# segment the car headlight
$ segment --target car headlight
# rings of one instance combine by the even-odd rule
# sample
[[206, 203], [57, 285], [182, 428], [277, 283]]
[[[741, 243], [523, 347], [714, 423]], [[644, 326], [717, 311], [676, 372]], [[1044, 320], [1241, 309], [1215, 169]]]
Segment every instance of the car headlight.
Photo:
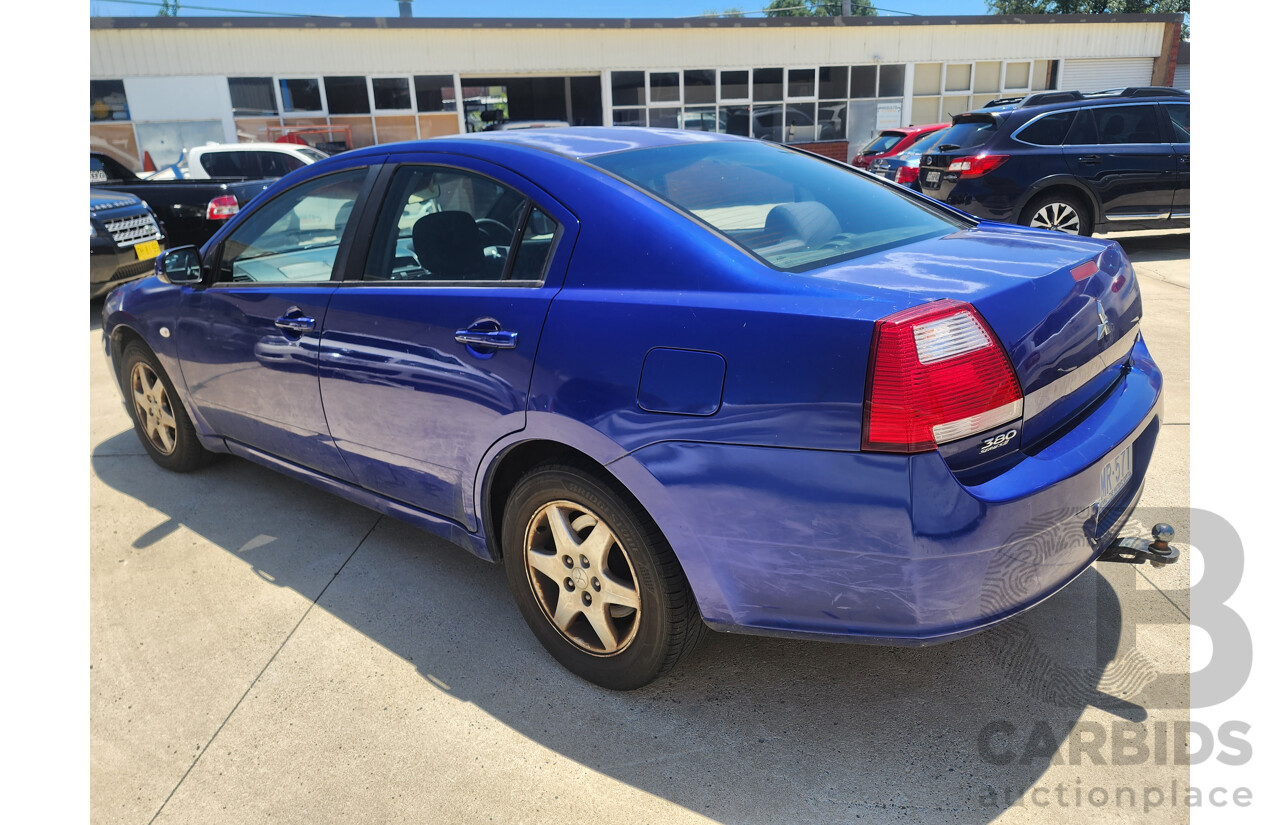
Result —
[[96, 228], [91, 220], [91, 239], [98, 236]]

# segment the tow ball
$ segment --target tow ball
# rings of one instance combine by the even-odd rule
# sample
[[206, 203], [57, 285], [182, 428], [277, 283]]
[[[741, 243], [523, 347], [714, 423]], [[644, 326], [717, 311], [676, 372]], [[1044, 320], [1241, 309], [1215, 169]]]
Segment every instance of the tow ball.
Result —
[[1174, 538], [1174, 528], [1168, 524], [1158, 523], [1152, 528], [1150, 541], [1139, 537], [1120, 538], [1112, 542], [1097, 561], [1132, 564], [1140, 564], [1147, 562], [1158, 568], [1177, 562], [1180, 555], [1178, 549], [1169, 543]]

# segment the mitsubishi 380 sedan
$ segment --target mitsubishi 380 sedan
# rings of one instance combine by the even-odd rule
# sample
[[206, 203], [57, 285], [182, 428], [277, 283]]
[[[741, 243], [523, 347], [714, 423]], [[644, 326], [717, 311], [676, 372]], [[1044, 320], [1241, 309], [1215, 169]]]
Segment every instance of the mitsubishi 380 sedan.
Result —
[[572, 673], [612, 689], [637, 688], [669, 670], [710, 630], [923, 646], [971, 634], [1035, 605], [1117, 550], [1117, 534], [1138, 500], [1160, 426], [1162, 378], [1140, 334], [1141, 303], [1132, 265], [1116, 243], [982, 221], [858, 170], [780, 145], [700, 132], [612, 128], [567, 128], [483, 133], [350, 151], [292, 172], [244, 209], [203, 246], [167, 250], [152, 277], [116, 289], [104, 303], [104, 342], [142, 445], [161, 468], [189, 472], [228, 452], [405, 520], [503, 566], [516, 602], [539, 642]]

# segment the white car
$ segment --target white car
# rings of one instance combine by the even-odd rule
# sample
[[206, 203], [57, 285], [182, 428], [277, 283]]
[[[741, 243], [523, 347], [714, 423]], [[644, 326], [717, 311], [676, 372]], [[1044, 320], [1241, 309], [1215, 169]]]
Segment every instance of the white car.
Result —
[[288, 143], [252, 143], [212, 144], [187, 149], [182, 163], [158, 171], [149, 178], [153, 180], [182, 178], [199, 179], [229, 177], [254, 179], [281, 177], [296, 169], [328, 157], [328, 154], [308, 146]]

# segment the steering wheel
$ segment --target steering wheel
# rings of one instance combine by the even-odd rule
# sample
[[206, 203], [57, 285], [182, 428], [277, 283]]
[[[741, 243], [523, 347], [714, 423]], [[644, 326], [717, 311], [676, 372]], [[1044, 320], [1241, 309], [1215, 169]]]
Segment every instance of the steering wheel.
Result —
[[510, 245], [513, 239], [513, 230], [502, 222], [489, 218], [480, 218], [475, 220], [475, 225], [490, 246], [505, 246]]

